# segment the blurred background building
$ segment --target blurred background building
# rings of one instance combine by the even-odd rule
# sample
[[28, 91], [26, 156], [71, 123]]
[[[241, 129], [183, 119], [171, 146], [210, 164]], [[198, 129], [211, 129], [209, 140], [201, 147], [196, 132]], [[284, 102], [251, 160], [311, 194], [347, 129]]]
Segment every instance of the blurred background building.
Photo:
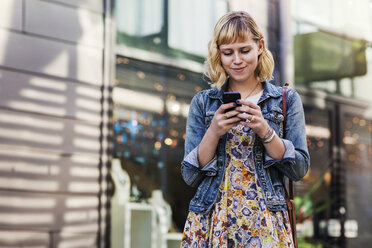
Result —
[[[187, 214], [188, 203], [195, 191], [185, 185], [180, 176], [180, 162], [183, 157], [186, 119], [190, 100], [194, 94], [209, 87], [208, 79], [203, 76], [203, 64], [214, 25], [220, 16], [231, 10], [246, 10], [254, 17], [263, 32], [276, 61], [273, 84], [281, 85], [286, 82], [299, 91], [303, 101], [306, 116], [308, 145], [311, 157], [311, 169], [307, 176], [295, 186], [300, 244], [309, 247], [369, 247], [372, 240], [372, 99], [372, 5], [371, 0], [155, 0], [1, 0], [0, 8], [0, 247], [170, 247], [177, 246]], [[138, 237], [135, 233], [146, 234]]]

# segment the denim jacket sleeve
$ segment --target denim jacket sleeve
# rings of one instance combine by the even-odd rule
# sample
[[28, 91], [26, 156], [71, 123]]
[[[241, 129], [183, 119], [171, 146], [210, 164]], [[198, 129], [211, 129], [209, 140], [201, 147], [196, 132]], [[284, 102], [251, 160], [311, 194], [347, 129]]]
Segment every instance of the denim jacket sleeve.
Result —
[[217, 161], [216, 156], [201, 169], [199, 168], [198, 155], [198, 151], [199, 145], [205, 133], [207, 128], [204, 119], [204, 108], [202, 93], [198, 93], [200, 94], [195, 95], [191, 102], [188, 116], [186, 126], [186, 130], [185, 151], [184, 158], [181, 164], [181, 173], [184, 180], [188, 185], [193, 187], [197, 187], [203, 179], [207, 176], [215, 176], [217, 172]]
[[309, 168], [310, 162], [306, 139], [305, 120], [302, 102], [298, 93], [292, 89], [288, 89], [287, 94], [287, 117], [285, 134], [286, 132], [286, 137], [282, 138], [286, 151], [282, 160], [278, 161], [265, 154], [265, 168], [274, 165], [285, 175], [292, 180], [297, 181], [303, 178], [306, 174]]
[[294, 161], [295, 159], [295, 149], [293, 143], [290, 141], [285, 139], [281, 139], [285, 147], [285, 152], [283, 156], [282, 160], [276, 160], [271, 157], [266, 151], [265, 154], [265, 160], [264, 167], [266, 168], [276, 163], [280, 162], [282, 163], [288, 161]]

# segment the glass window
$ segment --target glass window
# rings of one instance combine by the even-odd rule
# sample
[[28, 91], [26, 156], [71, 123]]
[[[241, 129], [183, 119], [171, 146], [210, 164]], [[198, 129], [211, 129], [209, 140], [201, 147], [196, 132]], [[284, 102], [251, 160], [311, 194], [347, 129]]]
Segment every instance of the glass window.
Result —
[[368, 95], [372, 90], [372, 40], [372, 1], [366, 0], [361, 1], [353, 0], [331, 0], [321, 1], [293, 0], [291, 4], [292, 15], [295, 21], [293, 26], [294, 36], [295, 78], [295, 83], [299, 86], [315, 89], [372, 102], [372, 98]]
[[147, 37], [155, 35], [161, 33], [164, 22], [164, 0], [141, 0], [133, 1], [128, 0], [124, 1], [116, 1], [116, 16], [116, 28], [119, 33], [124, 33], [132, 37]]
[[[314, 0], [310, 1], [304, 0], [292, 0], [291, 2], [290, 0], [292, 7], [291, 5], [292, 12], [295, 17], [300, 17], [308, 21], [321, 25], [325, 26], [326, 25], [330, 25], [331, 0]], [[340, 1], [344, 1], [342, 0], [337, 0]]]
[[169, 34], [168, 38], [169, 46], [174, 49], [182, 50], [189, 53], [203, 56], [207, 56], [207, 45], [212, 35], [213, 29], [215, 24], [220, 17], [227, 12], [227, 1], [223, 0], [189, 0], [187, 1], [171, 0], [169, 2]]
[[161, 189], [167, 202], [171, 205], [173, 212], [173, 218], [179, 230], [182, 230], [188, 211], [187, 207], [193, 193], [193, 189], [186, 185], [181, 178], [180, 165], [183, 157], [186, 122], [190, 102], [194, 94], [210, 86], [202, 80], [201, 74], [162, 65], [154, 64], [125, 57], [117, 56], [116, 61], [116, 84], [112, 93], [114, 105], [113, 120], [114, 138], [114, 157], [120, 159], [123, 168], [130, 175], [132, 187], [132, 200], [138, 201], [150, 198], [152, 190]]
[[[304, 110], [306, 115], [306, 125], [307, 141], [311, 162], [311, 166], [309, 171], [305, 177], [300, 181], [295, 183], [295, 194], [297, 221], [297, 230], [300, 237], [307, 237], [318, 242], [323, 237], [327, 235], [321, 227], [322, 223], [326, 223], [330, 216], [331, 206], [334, 201], [331, 195], [332, 168], [333, 164], [332, 158], [331, 125], [331, 111], [318, 109], [310, 106], [304, 106]], [[302, 242], [299, 247], [306, 246]]]
[[365, 41], [353, 40], [346, 38], [320, 30], [314, 26], [308, 24], [296, 23], [295, 26], [294, 45], [295, 69], [295, 79], [296, 85], [342, 95], [368, 101], [372, 101], [369, 92], [372, 92], [372, 58], [372, 46], [369, 46]]
[[115, 14], [117, 31], [117, 44], [131, 47], [138, 48], [172, 57], [183, 58], [203, 63], [207, 52], [207, 45], [213, 32], [213, 28], [216, 22], [228, 9], [228, 5], [226, 0], [190, 0], [186, 1], [172, 0], [116, 0]]
[[367, 40], [372, 40], [372, 1], [368, 0], [314, 0], [310, 1], [306, 0], [292, 0], [291, 3], [292, 14], [295, 19], [301, 20], [312, 23], [315, 25], [320, 26], [324, 29], [329, 29], [336, 30], [341, 33], [345, 32], [345, 34], [360, 37]]
[[346, 178], [346, 211], [345, 234], [348, 239], [348, 247], [369, 247], [372, 241], [372, 199], [371, 195], [372, 181], [372, 168], [371, 164], [372, 158], [372, 140], [371, 136], [372, 128], [372, 124], [371, 120], [362, 117], [358, 115], [347, 114], [345, 117], [344, 128], [343, 143], [345, 148]]

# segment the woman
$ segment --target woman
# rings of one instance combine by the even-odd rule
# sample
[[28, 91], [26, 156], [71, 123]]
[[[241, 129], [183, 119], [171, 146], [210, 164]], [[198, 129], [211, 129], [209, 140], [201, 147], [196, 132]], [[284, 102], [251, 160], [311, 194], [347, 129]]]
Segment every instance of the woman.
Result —
[[[254, 20], [246, 12], [229, 12], [217, 22], [212, 39], [209, 44], [209, 50], [207, 62], [207, 75], [214, 83], [215, 87], [198, 93], [192, 100], [187, 121], [185, 151], [185, 155], [181, 168], [182, 175], [186, 183], [193, 187], [197, 187], [196, 193], [190, 202], [189, 213], [184, 229], [182, 247], [294, 247], [291, 232], [282, 181], [284, 176], [296, 181], [305, 176], [309, 166], [309, 157], [306, 143], [304, 113], [299, 94], [292, 89], [288, 89], [286, 101], [287, 105], [286, 137], [282, 138], [283, 133], [282, 88], [266, 82], [271, 79], [274, 65], [273, 58], [265, 46], [265, 41]], [[240, 92], [242, 98], [235, 103], [222, 104], [222, 92]], [[226, 112], [230, 108], [234, 109]]]

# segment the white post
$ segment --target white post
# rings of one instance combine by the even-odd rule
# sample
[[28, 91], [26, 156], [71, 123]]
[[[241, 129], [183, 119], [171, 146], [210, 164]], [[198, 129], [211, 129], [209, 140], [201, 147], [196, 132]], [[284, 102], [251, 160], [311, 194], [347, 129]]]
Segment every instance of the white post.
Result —
[[292, 21], [291, 8], [290, 0], [280, 0], [278, 4], [279, 4], [280, 36], [280, 65], [279, 65], [281, 77], [281, 82], [290, 84], [291, 87], [293, 87], [294, 81], [294, 49], [293, 36], [291, 30]]

